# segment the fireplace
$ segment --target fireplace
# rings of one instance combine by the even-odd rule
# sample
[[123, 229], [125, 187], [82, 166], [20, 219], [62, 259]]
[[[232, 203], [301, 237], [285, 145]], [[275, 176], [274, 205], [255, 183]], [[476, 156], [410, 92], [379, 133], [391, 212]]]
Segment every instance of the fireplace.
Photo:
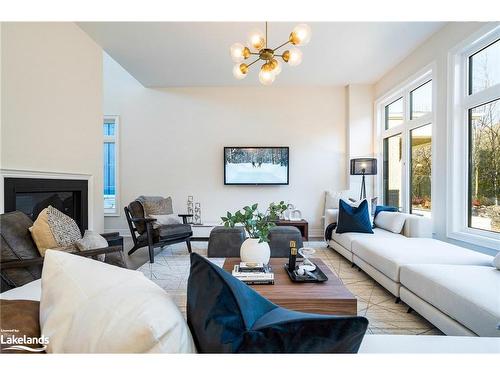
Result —
[[82, 232], [88, 228], [88, 181], [84, 180], [56, 179], [40, 178], [4, 178], [4, 206], [5, 212], [9, 212], [17, 210], [25, 213], [34, 221], [42, 210], [50, 205], [56, 208], [74, 219]]

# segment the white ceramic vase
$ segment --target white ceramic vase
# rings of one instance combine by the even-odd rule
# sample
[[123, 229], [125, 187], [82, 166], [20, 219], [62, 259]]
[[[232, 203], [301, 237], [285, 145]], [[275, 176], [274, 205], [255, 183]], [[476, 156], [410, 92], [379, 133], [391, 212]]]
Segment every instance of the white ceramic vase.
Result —
[[270, 259], [270, 248], [268, 242], [263, 242], [259, 243], [259, 239], [247, 238], [241, 246], [240, 251], [240, 255], [241, 261], [245, 262], [258, 263], [268, 264]]

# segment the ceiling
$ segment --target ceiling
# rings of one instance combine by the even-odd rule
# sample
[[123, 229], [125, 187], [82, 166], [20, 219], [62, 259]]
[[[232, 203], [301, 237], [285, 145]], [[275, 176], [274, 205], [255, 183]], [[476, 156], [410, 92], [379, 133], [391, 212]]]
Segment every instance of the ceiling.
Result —
[[[228, 48], [235, 42], [246, 42], [249, 32], [256, 28], [264, 29], [264, 23], [239, 22], [85, 22], [77, 24], [87, 33], [114, 59], [146, 87], [217, 86], [259, 86], [258, 69], [252, 69], [243, 81], [236, 80], [232, 75], [232, 64]], [[424, 41], [443, 26], [444, 22], [341, 22], [317, 23], [311, 22], [312, 38], [309, 44], [303, 47], [303, 63], [295, 67], [285, 66], [272, 86], [313, 85], [340, 85], [360, 83], [374, 83]], [[269, 45], [274, 47], [287, 40], [289, 33], [297, 23], [270, 22], [268, 27], [269, 33]]]

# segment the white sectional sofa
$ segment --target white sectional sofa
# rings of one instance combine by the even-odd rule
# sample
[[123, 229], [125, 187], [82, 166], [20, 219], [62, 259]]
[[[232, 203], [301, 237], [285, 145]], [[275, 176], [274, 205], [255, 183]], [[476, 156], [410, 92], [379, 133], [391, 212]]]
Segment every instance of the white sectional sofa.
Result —
[[[374, 234], [354, 233], [333, 233], [328, 245], [364, 271], [395, 296], [406, 303], [447, 335], [500, 336], [500, 271], [492, 266], [493, 257], [431, 238], [432, 234], [431, 220], [420, 216], [397, 213], [405, 217], [404, 225], [401, 233], [395, 233], [379, 228], [374, 228]], [[338, 214], [331, 208], [329, 213], [325, 212], [325, 228]]]
[[425, 317], [446, 334], [463, 335], [500, 336], [500, 270], [490, 266], [427, 264], [416, 264], [403, 266], [400, 273], [401, 285], [400, 295], [402, 300]]

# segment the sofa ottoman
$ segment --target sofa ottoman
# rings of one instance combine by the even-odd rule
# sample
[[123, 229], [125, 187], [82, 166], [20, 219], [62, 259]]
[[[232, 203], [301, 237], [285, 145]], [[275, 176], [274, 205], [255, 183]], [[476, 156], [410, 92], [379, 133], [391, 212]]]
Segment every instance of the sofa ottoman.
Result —
[[295, 227], [291, 226], [276, 226], [271, 228], [269, 234], [269, 244], [271, 252], [271, 257], [280, 258], [288, 258], [290, 251], [290, 241], [295, 241], [298, 249], [303, 247], [303, 242], [301, 233], [299, 229]]
[[208, 244], [207, 256], [210, 257], [222, 258], [229, 257], [240, 257], [240, 248], [246, 237], [245, 229], [241, 226], [232, 227], [216, 226], [210, 233]]

